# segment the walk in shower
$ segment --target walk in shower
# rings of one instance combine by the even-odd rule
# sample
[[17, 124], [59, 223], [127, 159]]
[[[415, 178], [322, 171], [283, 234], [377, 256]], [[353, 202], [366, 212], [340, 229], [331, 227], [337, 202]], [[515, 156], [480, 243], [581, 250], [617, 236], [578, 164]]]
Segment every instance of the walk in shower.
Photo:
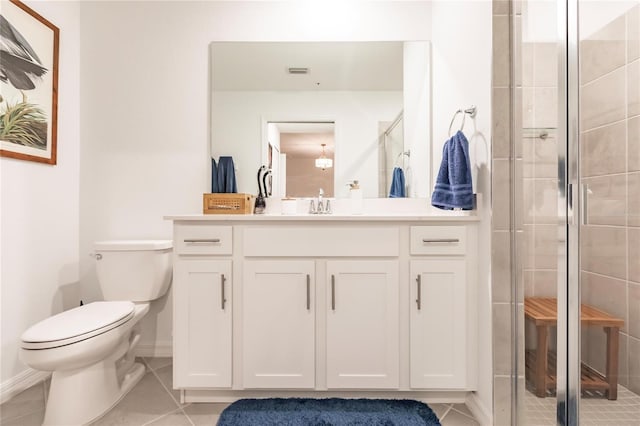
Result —
[[512, 181], [511, 200], [513, 339], [513, 386], [516, 403], [511, 417], [514, 424], [535, 425], [640, 425], [640, 2], [579, 0], [538, 1], [530, 0], [510, 3], [512, 146], [510, 160]]

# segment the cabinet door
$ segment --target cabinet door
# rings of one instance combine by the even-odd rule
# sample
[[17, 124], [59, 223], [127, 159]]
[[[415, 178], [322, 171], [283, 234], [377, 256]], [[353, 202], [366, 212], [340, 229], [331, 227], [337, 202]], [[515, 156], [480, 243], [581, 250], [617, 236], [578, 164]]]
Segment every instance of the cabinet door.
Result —
[[366, 261], [362, 260], [327, 261], [327, 321], [326, 325], [327, 341], [327, 388], [397, 388], [399, 384], [399, 323], [398, 290], [398, 262], [389, 260]]
[[174, 386], [178, 388], [201, 387], [230, 387], [232, 374], [232, 302], [231, 298], [232, 278], [232, 261], [208, 260], [177, 260], [174, 270], [175, 275], [173, 284], [174, 304]]
[[270, 261], [246, 260], [243, 268], [242, 339], [243, 387], [248, 388], [313, 388], [315, 384], [315, 313], [314, 280], [315, 262], [308, 260], [278, 260]]
[[411, 301], [410, 316], [410, 354], [411, 388], [465, 389], [466, 385], [467, 363], [467, 325], [466, 263], [463, 257], [459, 259], [437, 259], [415, 260], [410, 262], [411, 283], [410, 292]]

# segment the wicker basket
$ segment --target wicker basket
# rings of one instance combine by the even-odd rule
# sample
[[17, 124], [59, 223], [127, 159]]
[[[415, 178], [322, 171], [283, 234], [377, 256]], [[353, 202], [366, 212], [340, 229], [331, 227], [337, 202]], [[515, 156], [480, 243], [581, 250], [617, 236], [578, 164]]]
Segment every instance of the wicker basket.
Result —
[[252, 214], [253, 212], [255, 200], [255, 196], [251, 194], [241, 193], [203, 193], [203, 214]]

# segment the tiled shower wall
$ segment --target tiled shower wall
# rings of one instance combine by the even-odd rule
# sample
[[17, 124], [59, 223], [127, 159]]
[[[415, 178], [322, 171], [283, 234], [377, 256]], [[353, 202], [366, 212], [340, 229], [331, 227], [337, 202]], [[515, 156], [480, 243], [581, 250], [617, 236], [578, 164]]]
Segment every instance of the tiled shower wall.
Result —
[[[581, 259], [582, 301], [600, 308], [624, 320], [626, 326], [620, 331], [619, 382], [640, 395], [640, 76], [640, 4], [604, 27], [580, 43], [581, 73], [581, 108], [580, 115], [581, 183], [588, 185], [586, 225], [581, 228]], [[605, 371], [605, 335], [601, 329], [583, 327], [582, 342], [582, 355], [584, 361], [601, 372]]]
[[[517, 182], [522, 169], [522, 151], [517, 145], [511, 148], [511, 98], [510, 94], [511, 76], [510, 32], [509, 27], [510, 2], [503, 0], [493, 0], [493, 66], [492, 89], [492, 206], [492, 299], [493, 373], [493, 420], [495, 425], [511, 425], [511, 403], [516, 391], [512, 387], [512, 308], [522, 312], [522, 298], [512, 303], [511, 254], [512, 241], [510, 208], [511, 204], [511, 186]], [[516, 231], [514, 235], [516, 241], [521, 241], [523, 233], [522, 221], [517, 221], [514, 225]], [[523, 294], [522, 274], [518, 270], [516, 283], [519, 295]], [[521, 364], [518, 373], [518, 389], [524, 390], [523, 369]], [[513, 203], [520, 211], [521, 201], [517, 201]], [[511, 169], [511, 157], [515, 160], [515, 168]]]

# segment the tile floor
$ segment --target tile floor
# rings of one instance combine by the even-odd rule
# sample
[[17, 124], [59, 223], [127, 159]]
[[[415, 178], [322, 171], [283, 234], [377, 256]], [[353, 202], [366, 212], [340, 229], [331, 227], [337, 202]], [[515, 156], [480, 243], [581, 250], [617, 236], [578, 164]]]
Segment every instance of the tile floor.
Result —
[[[141, 358], [147, 367], [147, 372], [143, 378], [110, 412], [93, 424], [93, 426], [141, 426], [145, 425], [162, 426], [198, 426], [203, 425], [212, 426], [216, 424], [220, 414], [227, 404], [204, 403], [179, 404], [179, 391], [172, 390], [172, 358]], [[43, 420], [48, 381], [30, 388], [0, 406], [0, 425], [5, 426], [40, 426]], [[464, 404], [429, 404], [441, 421], [443, 426], [467, 426], [480, 425], [474, 419], [472, 414]]]
[[[580, 426], [640, 426], [640, 396], [619, 385], [617, 400], [610, 401], [600, 395], [594, 394], [583, 394], [580, 403]], [[556, 399], [554, 394], [542, 399], [537, 397], [527, 388], [524, 399], [525, 405], [524, 414], [526, 426], [556, 426]]]

